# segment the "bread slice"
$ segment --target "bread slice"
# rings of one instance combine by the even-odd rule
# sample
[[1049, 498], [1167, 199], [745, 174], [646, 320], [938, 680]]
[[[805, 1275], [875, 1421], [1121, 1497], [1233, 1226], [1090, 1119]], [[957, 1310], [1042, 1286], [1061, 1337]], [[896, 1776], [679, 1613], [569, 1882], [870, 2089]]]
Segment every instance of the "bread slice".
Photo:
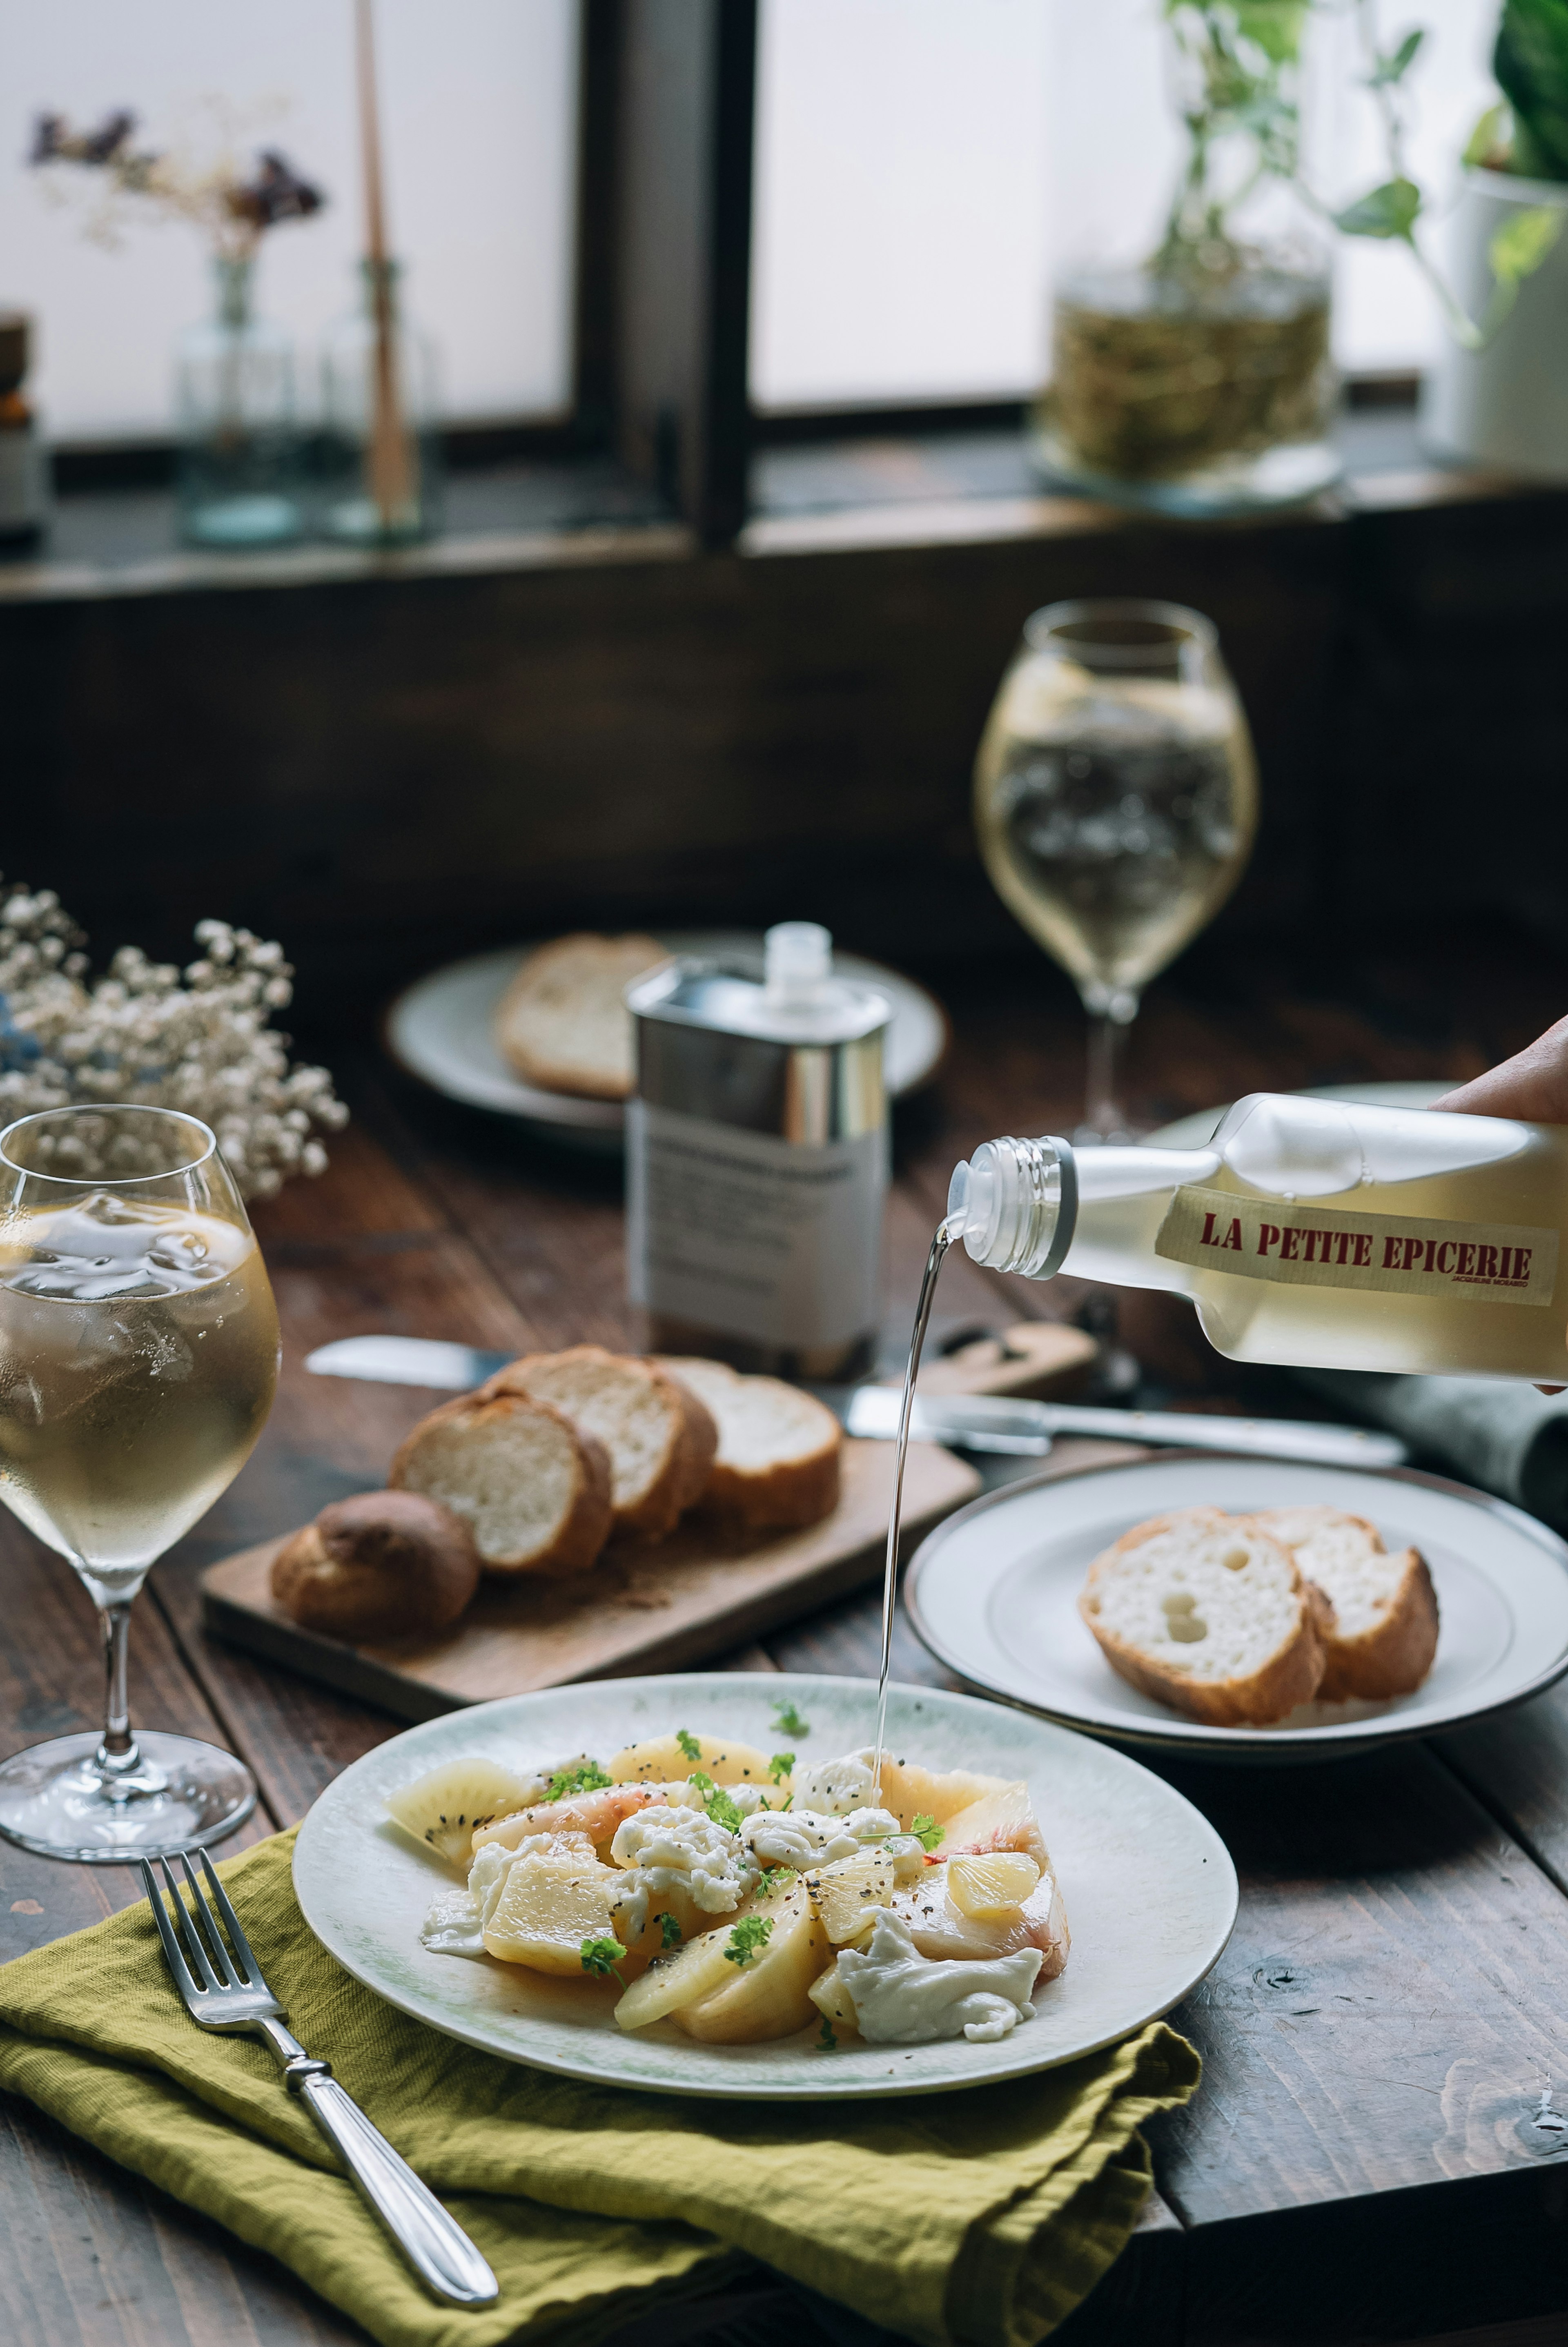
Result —
[[1439, 1634], [1439, 1609], [1427, 1563], [1413, 1546], [1390, 1555], [1376, 1526], [1367, 1519], [1320, 1504], [1258, 1511], [1252, 1519], [1291, 1550], [1303, 1574], [1324, 1593], [1335, 1614], [1318, 1697], [1323, 1700], [1384, 1699], [1413, 1691], [1427, 1676], [1435, 1656]]
[[829, 1515], [838, 1500], [843, 1435], [839, 1423], [824, 1405], [800, 1389], [769, 1377], [742, 1375], [724, 1364], [704, 1358], [662, 1357], [658, 1364], [689, 1388], [710, 1412], [717, 1428], [718, 1446], [702, 1500], [703, 1508], [750, 1529], [805, 1527]]
[[634, 933], [613, 938], [583, 932], [560, 938], [530, 953], [502, 997], [493, 1015], [493, 1032], [498, 1050], [524, 1080], [545, 1090], [614, 1101], [629, 1097], [634, 1086], [632, 1021], [622, 998], [630, 981], [669, 958], [667, 949], [652, 938]]
[[691, 1389], [651, 1362], [584, 1344], [558, 1353], [528, 1355], [507, 1366], [480, 1389], [485, 1395], [522, 1395], [549, 1405], [568, 1418], [582, 1435], [602, 1444], [610, 1458], [614, 1529], [660, 1538], [702, 1495], [719, 1441], [712, 1417]]
[[1288, 1548], [1255, 1522], [1208, 1508], [1191, 1508], [1138, 1523], [1092, 1563], [1079, 1605], [1082, 1617], [1116, 1670], [1140, 1690], [1206, 1725], [1225, 1727], [1271, 1723], [1316, 1696], [1324, 1673], [1329, 1612], [1326, 1600], [1304, 1578]]
[[601, 1445], [578, 1430], [565, 1414], [521, 1395], [480, 1393], [461, 1397], [434, 1410], [415, 1426], [395, 1452], [388, 1480], [393, 1488], [420, 1492], [446, 1506], [469, 1527], [487, 1572], [497, 1575], [570, 1574], [592, 1566], [611, 1530], [611, 1464]]

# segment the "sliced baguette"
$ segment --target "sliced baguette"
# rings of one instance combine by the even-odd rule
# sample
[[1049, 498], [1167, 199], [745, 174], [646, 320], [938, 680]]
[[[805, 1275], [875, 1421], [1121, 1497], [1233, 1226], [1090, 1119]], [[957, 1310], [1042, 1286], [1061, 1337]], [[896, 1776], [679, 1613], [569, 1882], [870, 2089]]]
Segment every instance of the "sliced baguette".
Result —
[[1439, 1607], [1426, 1561], [1414, 1547], [1389, 1554], [1376, 1526], [1364, 1518], [1319, 1504], [1257, 1511], [1252, 1520], [1290, 1549], [1303, 1575], [1324, 1592], [1335, 1615], [1318, 1699], [1335, 1701], [1353, 1696], [1378, 1700], [1414, 1691], [1427, 1676], [1435, 1656], [1439, 1634]]
[[691, 1389], [651, 1362], [586, 1344], [557, 1353], [527, 1355], [504, 1368], [479, 1390], [486, 1395], [522, 1395], [552, 1407], [609, 1453], [614, 1529], [656, 1538], [670, 1532], [682, 1512], [700, 1498], [707, 1483], [719, 1439], [712, 1417]]
[[1080, 1602], [1081, 1614], [1118, 1673], [1145, 1694], [1211, 1727], [1267, 1724], [1315, 1696], [1323, 1676], [1330, 1616], [1327, 1601], [1305, 1580], [1288, 1549], [1255, 1522], [1207, 1508], [1192, 1508], [1148, 1520], [1133, 1527], [1092, 1563]]
[[829, 1515], [838, 1501], [843, 1436], [839, 1422], [823, 1404], [796, 1387], [769, 1377], [742, 1375], [724, 1364], [705, 1358], [661, 1358], [658, 1364], [694, 1393], [714, 1419], [719, 1443], [702, 1501], [704, 1509], [748, 1529], [802, 1528]]
[[466, 1395], [434, 1410], [415, 1426], [395, 1452], [388, 1481], [395, 1489], [417, 1491], [442, 1503], [468, 1526], [487, 1572], [494, 1575], [571, 1574], [593, 1565], [611, 1529], [611, 1464], [602, 1446], [578, 1430], [565, 1414], [521, 1395]]
[[649, 936], [631, 934], [613, 938], [582, 932], [560, 938], [530, 953], [503, 995], [493, 1014], [493, 1032], [498, 1050], [524, 1080], [548, 1091], [610, 1100], [629, 1098], [634, 1084], [632, 1022], [622, 998], [630, 982], [668, 958], [667, 949]]

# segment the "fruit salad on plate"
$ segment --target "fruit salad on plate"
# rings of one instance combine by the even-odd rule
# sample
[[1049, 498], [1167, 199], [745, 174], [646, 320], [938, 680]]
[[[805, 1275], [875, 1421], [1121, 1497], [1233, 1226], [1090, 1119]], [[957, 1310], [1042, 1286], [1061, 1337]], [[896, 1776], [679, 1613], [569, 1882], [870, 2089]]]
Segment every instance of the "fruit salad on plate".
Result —
[[395, 1822], [463, 1879], [434, 1902], [421, 1936], [429, 1950], [620, 1986], [614, 2020], [630, 2032], [666, 2020], [694, 2041], [734, 2045], [775, 2040], [812, 2028], [825, 2050], [847, 2038], [903, 2045], [952, 2037], [994, 2042], [1033, 2016], [1032, 1995], [1062, 1971], [1071, 1943], [1060, 1891], [1026, 1784], [884, 1756], [877, 1781], [871, 1749], [817, 1763], [681, 1729], [627, 1747], [605, 1764], [584, 1753], [541, 1768], [511, 1770], [486, 1758], [449, 1763], [402, 1788], [387, 1802]]

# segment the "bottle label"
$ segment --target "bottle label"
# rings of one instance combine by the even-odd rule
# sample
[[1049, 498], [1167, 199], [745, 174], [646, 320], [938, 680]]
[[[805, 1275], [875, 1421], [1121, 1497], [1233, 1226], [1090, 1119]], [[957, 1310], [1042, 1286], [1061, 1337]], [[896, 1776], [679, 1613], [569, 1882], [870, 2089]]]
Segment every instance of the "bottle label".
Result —
[[628, 1103], [628, 1284], [631, 1301], [669, 1317], [763, 1344], [801, 1348], [845, 1343], [876, 1330], [879, 1320], [879, 1258], [886, 1157], [884, 1129], [820, 1144], [796, 1143], [773, 1134], [744, 1130], [634, 1099]]
[[1552, 1229], [1514, 1225], [1487, 1225], [1386, 1214], [1355, 1213], [1309, 1203], [1293, 1204], [1194, 1185], [1176, 1191], [1155, 1241], [1156, 1255], [1195, 1267], [1287, 1285], [1534, 1306], [1551, 1305], [1555, 1286], [1559, 1235]]

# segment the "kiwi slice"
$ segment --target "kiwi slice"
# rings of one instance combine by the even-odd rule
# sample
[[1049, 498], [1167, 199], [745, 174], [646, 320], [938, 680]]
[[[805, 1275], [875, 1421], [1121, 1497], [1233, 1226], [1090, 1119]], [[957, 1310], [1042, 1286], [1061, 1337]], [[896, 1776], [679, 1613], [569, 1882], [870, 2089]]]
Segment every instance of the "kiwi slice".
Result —
[[539, 1799], [537, 1778], [528, 1778], [486, 1758], [472, 1758], [448, 1762], [389, 1795], [386, 1807], [393, 1819], [406, 1833], [466, 1874], [474, 1831], [499, 1816], [508, 1815]]

